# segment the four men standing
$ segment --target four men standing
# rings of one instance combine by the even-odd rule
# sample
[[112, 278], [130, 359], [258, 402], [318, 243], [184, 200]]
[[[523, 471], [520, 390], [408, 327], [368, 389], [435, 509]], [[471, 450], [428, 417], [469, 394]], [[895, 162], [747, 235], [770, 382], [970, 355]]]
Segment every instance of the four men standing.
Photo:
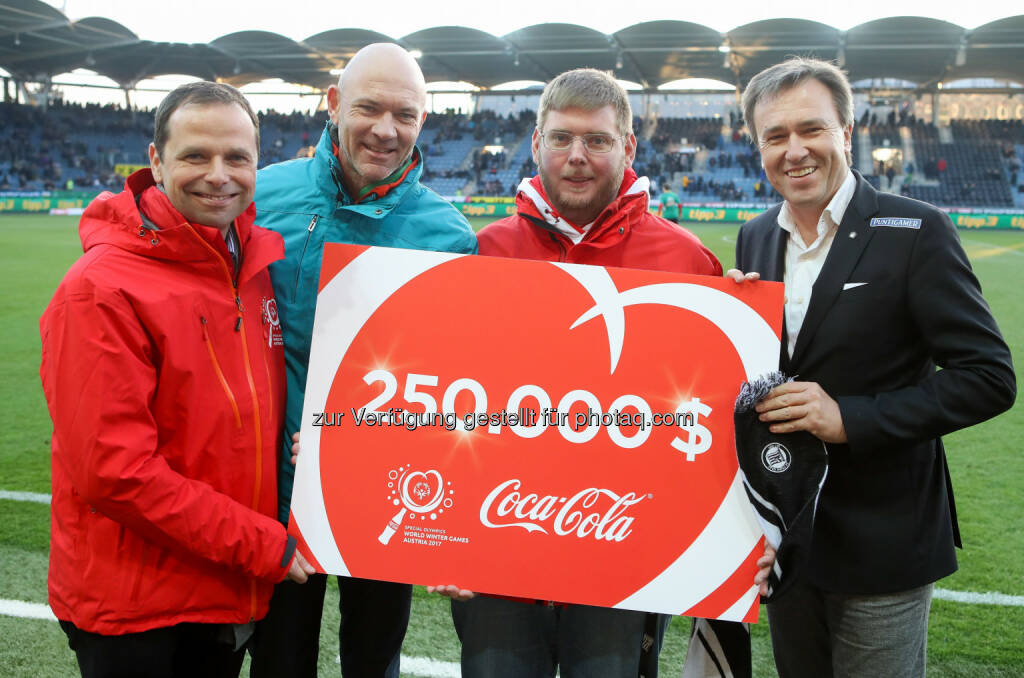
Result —
[[[323, 243], [337, 242], [474, 253], [478, 244], [459, 211], [419, 183], [423, 159], [414, 145], [426, 115], [424, 78], [415, 61], [397, 45], [377, 44], [360, 50], [328, 93], [330, 119], [313, 158], [269, 166], [254, 181], [259, 132], [249, 104], [233, 88], [204, 82], [179, 88], [160, 105], [151, 153], [152, 169], [131, 176], [123, 193], [95, 200], [81, 220], [85, 256], [70, 270], [42, 319], [44, 388], [54, 422], [51, 602], [87, 675], [104, 675], [113, 662], [154, 667], [146, 675], [180, 675], [199, 665], [215, 676], [236, 673], [254, 621], [266, 612], [271, 585], [285, 577], [301, 583], [311, 571], [284, 532], [291, 492], [291, 448], [281, 431], [298, 431]], [[947, 216], [932, 206], [877, 192], [849, 167], [853, 99], [844, 75], [828, 63], [790, 60], [755, 76], [744, 95], [744, 113], [769, 179], [786, 201], [740, 229], [736, 266], [787, 283], [782, 369], [805, 380], [777, 387], [757, 409], [775, 432], [808, 431], [829, 445], [831, 471], [820, 502], [809, 564], [797, 588], [768, 607], [780, 675], [923, 675], [931, 583], [955, 570], [956, 517], [940, 435], [994, 416], [1014, 402], [1015, 386], [1010, 357]], [[519, 185], [516, 213], [479, 233], [480, 254], [717, 275], [722, 266], [691, 232], [650, 213], [648, 182], [631, 170], [636, 147], [628, 96], [608, 73], [582, 68], [555, 77], [542, 96], [531, 147], [539, 174]], [[451, 611], [462, 645], [466, 676], [582, 675], [636, 676], [646, 615], [636, 612], [495, 598], [439, 587], [454, 598]], [[350, 676], [396, 676], [411, 601], [408, 585], [341, 578], [341, 671]], [[255, 635], [252, 676], [315, 676], [325, 575], [307, 585], [280, 584]], [[253, 184], [261, 227], [253, 226]]]

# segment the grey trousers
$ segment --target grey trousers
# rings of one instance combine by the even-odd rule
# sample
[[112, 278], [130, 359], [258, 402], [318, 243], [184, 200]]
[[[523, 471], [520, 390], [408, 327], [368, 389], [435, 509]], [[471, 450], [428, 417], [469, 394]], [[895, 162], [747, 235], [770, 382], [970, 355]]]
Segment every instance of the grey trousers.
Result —
[[767, 606], [774, 657], [780, 678], [925, 678], [928, 621], [933, 585], [890, 594], [872, 595], [831, 594], [799, 582], [779, 600]]

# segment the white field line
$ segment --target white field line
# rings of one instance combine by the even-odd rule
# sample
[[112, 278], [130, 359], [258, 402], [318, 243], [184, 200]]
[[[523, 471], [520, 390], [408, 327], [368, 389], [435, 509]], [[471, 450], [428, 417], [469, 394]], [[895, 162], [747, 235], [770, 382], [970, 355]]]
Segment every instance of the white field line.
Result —
[[446, 662], [423, 657], [414, 657], [402, 655], [400, 668], [403, 674], [409, 674], [426, 678], [461, 678], [461, 668], [459, 662]]
[[[975, 593], [935, 588], [933, 594], [934, 599], [969, 604], [983, 604], [1016, 607], [1024, 607], [1024, 596], [1011, 595], [995, 592]], [[54, 619], [47, 606], [24, 602], [0, 599], [0, 614], [19, 617], [42, 618]], [[0, 490], [0, 499], [50, 504], [50, 494]], [[19, 606], [26, 606], [24, 610], [31, 610], [38, 607], [46, 608], [48, 616], [40, 616], [29, 612], [21, 613]], [[438, 662], [423, 658], [409, 657], [409, 661], [418, 666], [417, 662], [433, 662], [439, 665], [447, 666], [452, 663]], [[431, 678], [435, 677], [442, 678], [450, 674], [413, 672], [410, 668], [410, 672]], [[434, 671], [426, 663], [424, 671]], [[403, 656], [403, 662], [407, 659]]]
[[[426, 678], [461, 678], [461, 665], [456, 662], [448, 662], [422, 657], [407, 656], [402, 654], [400, 664], [400, 670], [402, 674], [409, 674]], [[336, 655], [335, 663], [340, 665], [340, 655]]]
[[10, 616], [24, 618], [56, 621], [56, 618], [47, 604], [33, 603], [24, 601], [14, 600], [0, 599], [0, 615]]
[[47, 494], [27, 492], [0, 490], [0, 500], [4, 499], [16, 501], [34, 502], [35, 503], [50, 504], [51, 499], [51, 495]]
[[994, 592], [979, 593], [958, 591], [935, 588], [933, 594], [933, 598], [941, 600], [970, 604], [985, 604], [1003, 606], [1024, 607], [1024, 596], [1017, 596]]
[[[425, 678], [457, 678], [461, 675], [460, 664], [453, 662], [445, 662], [423, 657], [417, 657], [402, 655], [401, 660], [402, 672]], [[57, 621], [48, 605], [15, 600], [0, 599], [0, 614], [21, 618]]]

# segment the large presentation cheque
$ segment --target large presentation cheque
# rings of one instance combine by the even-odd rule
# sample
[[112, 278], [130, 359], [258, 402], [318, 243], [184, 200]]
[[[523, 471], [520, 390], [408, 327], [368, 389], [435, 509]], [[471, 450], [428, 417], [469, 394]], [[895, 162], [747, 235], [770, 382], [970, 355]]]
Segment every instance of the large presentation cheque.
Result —
[[757, 621], [756, 560], [763, 552], [763, 536], [740, 484], [733, 429], [733, 404], [742, 382], [777, 369], [783, 305], [782, 284], [741, 285], [714, 277], [347, 245], [326, 245], [323, 258], [289, 527], [307, 558], [322, 572], [428, 585], [451, 584], [479, 592], [734, 620]]

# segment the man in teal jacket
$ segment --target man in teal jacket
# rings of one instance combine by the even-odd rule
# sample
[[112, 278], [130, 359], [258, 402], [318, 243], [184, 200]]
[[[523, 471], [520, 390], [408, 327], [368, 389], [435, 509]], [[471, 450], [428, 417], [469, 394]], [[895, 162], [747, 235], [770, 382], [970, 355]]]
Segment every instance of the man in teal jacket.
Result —
[[[419, 182], [424, 160], [415, 143], [426, 116], [426, 93], [423, 75], [415, 60], [398, 45], [382, 43], [365, 47], [350, 60], [336, 86], [328, 88], [329, 121], [313, 157], [268, 166], [259, 172], [256, 189], [257, 223], [284, 236], [286, 256], [270, 267], [284, 336], [288, 394], [285, 421], [286, 443], [282, 449], [279, 478], [279, 518], [287, 524], [294, 474], [291, 463], [290, 434], [299, 430], [320, 268], [324, 243], [333, 242], [476, 254], [477, 244], [469, 224], [456, 208]], [[339, 576], [341, 599], [340, 651], [342, 676], [397, 678], [401, 645], [409, 618], [411, 586]], [[254, 645], [251, 676], [316, 677], [320, 626], [326, 575], [314, 575], [307, 586], [277, 586], [267, 618], [260, 624]]]

